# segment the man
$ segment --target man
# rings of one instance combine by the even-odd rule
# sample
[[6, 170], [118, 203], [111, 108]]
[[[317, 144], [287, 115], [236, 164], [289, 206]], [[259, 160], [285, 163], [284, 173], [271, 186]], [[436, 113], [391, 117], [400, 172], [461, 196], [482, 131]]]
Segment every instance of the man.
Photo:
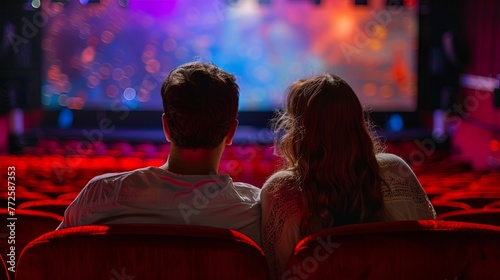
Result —
[[164, 112], [162, 117], [164, 133], [171, 146], [170, 153], [165, 164], [160, 167], [147, 167], [127, 172], [100, 175], [92, 179], [67, 209], [63, 221], [58, 229], [73, 226], [89, 224], [150, 223], [201, 225], [233, 229], [244, 233], [256, 242], [260, 244], [260, 189], [246, 183], [234, 183], [228, 174], [217, 174], [222, 154], [226, 145], [231, 145], [238, 123], [236, 119], [238, 110], [239, 88], [235, 82], [235, 77], [212, 64], [193, 62], [176, 67], [164, 81], [161, 90]]

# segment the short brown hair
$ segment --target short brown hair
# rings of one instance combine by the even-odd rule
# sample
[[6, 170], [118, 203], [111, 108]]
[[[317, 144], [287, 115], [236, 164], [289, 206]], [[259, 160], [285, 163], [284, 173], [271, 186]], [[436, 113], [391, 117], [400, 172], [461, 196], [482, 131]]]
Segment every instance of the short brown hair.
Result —
[[164, 111], [173, 143], [182, 148], [197, 149], [212, 149], [220, 145], [238, 114], [239, 90], [235, 76], [222, 70], [212, 63], [192, 62], [180, 66], [172, 70], [162, 85], [161, 91]]

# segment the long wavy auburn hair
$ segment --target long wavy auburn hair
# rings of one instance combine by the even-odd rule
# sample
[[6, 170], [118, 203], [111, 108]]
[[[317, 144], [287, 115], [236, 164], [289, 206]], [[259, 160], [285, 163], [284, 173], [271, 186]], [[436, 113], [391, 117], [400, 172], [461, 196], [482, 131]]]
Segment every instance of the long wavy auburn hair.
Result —
[[350, 86], [341, 78], [332, 74], [325, 74], [297, 81], [291, 85], [287, 92], [284, 111], [275, 118], [273, 127], [276, 133], [285, 133], [276, 141], [277, 148], [284, 161], [285, 169], [293, 172], [304, 197], [304, 215], [300, 225], [300, 230], [303, 236], [324, 228], [333, 226], [366, 222], [375, 219], [384, 212], [381, 187], [383, 179], [380, 174], [379, 166], [375, 155], [383, 150], [383, 146], [374, 136], [371, 124], [358, 98]]

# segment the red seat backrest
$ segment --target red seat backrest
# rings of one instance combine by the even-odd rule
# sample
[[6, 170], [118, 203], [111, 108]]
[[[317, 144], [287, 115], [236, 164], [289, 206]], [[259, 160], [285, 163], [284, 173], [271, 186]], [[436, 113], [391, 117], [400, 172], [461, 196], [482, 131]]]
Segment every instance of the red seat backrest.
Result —
[[469, 191], [457, 191], [445, 194], [437, 198], [440, 200], [444, 200], [460, 202], [467, 204], [473, 208], [479, 209], [485, 206], [490, 203], [500, 200], [500, 191], [494, 191], [490, 190], [484, 191]]
[[19, 205], [18, 205], [17, 209], [35, 210], [48, 212], [58, 214], [56, 215], [64, 216], [65, 211], [72, 201], [68, 200], [56, 199], [51, 199], [49, 200], [41, 200], [25, 202]]
[[493, 209], [480, 209], [464, 210], [454, 211], [438, 215], [438, 219], [452, 221], [456, 221], [474, 223], [486, 224], [491, 225], [500, 226], [500, 209], [496, 209], [492, 208]]
[[[7, 209], [0, 209], [0, 219], [8, 225], [12, 222], [14, 222], [14, 227], [12, 232], [8, 226], [4, 232], [3, 228], [1, 233], [6, 232], [7, 236], [0, 243], [0, 254], [5, 257], [10, 251], [10, 246], [15, 245], [15, 252], [17, 257], [19, 256], [25, 246], [31, 241], [43, 234], [54, 230], [58, 227], [62, 220], [62, 216], [55, 214], [41, 211], [20, 209], [16, 209], [15, 213], [12, 217]], [[9, 244], [7, 239], [12, 235], [15, 239], [15, 244]], [[18, 218], [15, 220], [8, 220], [8, 218], [14, 218]]]
[[432, 199], [431, 202], [437, 215], [439, 215], [447, 212], [461, 210], [470, 210], [473, 208], [472, 207], [462, 202], [452, 201], [446, 200]]
[[141, 225], [132, 225], [82, 226], [62, 229], [47, 234], [30, 243], [25, 249], [20, 257], [15, 279], [76, 279], [131, 279], [135, 276], [138, 279], [268, 279], [268, 269], [263, 253], [259, 246], [246, 236], [233, 230], [200, 226], [139, 224]]
[[477, 224], [445, 221], [427, 220], [420, 221], [405, 221], [359, 224], [326, 229], [304, 238], [296, 247], [294, 253], [290, 259], [283, 279], [325, 279], [328, 275], [328, 279], [488, 279], [497, 278], [500, 265], [500, 227]]
[[[0, 280], [8, 280], [10, 279], [6, 264], [1, 254], [0, 257]], [[15, 264], [15, 261], [14, 262]]]

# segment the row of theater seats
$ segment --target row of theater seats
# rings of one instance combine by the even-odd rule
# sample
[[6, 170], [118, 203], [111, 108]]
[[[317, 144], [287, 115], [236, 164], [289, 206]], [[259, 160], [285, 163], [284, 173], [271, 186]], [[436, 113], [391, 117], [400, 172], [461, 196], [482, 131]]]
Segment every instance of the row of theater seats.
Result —
[[[16, 156], [10, 155], [0, 156], [0, 167], [15, 166], [17, 179], [21, 181], [17, 185], [30, 189], [46, 190], [47, 194], [59, 190], [50, 188], [57, 185], [64, 192], [81, 189], [92, 177], [105, 173], [127, 171], [148, 166], [160, 166], [164, 164], [168, 156], [168, 151], [161, 155], [157, 154], [153, 157], [147, 157], [140, 155], [117, 156], [110, 154], [101, 155], [91, 154], [69, 154], [65, 155], [53, 154], [24, 154]], [[219, 173], [229, 173], [235, 181], [242, 181], [261, 186], [267, 177], [280, 166], [280, 159], [273, 155], [274, 151], [272, 147], [264, 145], [234, 145], [224, 151], [219, 169]], [[7, 177], [7, 173], [3, 172], [0, 176]]]
[[[65, 208], [76, 196], [90, 179], [95, 176], [107, 172], [119, 172], [147, 166], [161, 166], [165, 161], [161, 159], [115, 158], [107, 156], [89, 157], [67, 157], [56, 155], [35, 156], [31, 155], [22, 155], [18, 156], [0, 156], [0, 168], [6, 171], [8, 166], [14, 166], [16, 174], [16, 197], [15, 206], [19, 209], [27, 209], [48, 211], [63, 215]], [[467, 213], [472, 221], [485, 222], [491, 224], [499, 224], [499, 219], [494, 209], [500, 209], [500, 173], [491, 171], [458, 170], [454, 169], [435, 171], [440, 169], [433, 167], [434, 171], [422, 172], [417, 174], [420, 181], [428, 195], [439, 217], [449, 219], [454, 215], [465, 216]], [[261, 186], [263, 181], [280, 165], [276, 157], [266, 157], [255, 151], [259, 149], [265, 150], [269, 148], [250, 148], [245, 149], [254, 151], [254, 160], [249, 161], [226, 157], [223, 161], [222, 167], [232, 166], [220, 172], [230, 173], [234, 180], [252, 183], [257, 186]], [[0, 191], [0, 208], [7, 208], [7, 189], [3, 187]], [[473, 220], [479, 215], [489, 215], [488, 220]], [[2, 172], [2, 177], [7, 180], [7, 172]]]
[[438, 219], [482, 223], [496, 225], [500, 225], [500, 173], [496, 172], [476, 171], [464, 170], [458, 173], [419, 174], [419, 179], [427, 193], [438, 215]]
[[[103, 172], [113, 172], [133, 169], [149, 165], [157, 166], [163, 164], [167, 157], [171, 146], [166, 142], [162, 143], [148, 142], [147, 141], [134, 143], [123, 141], [106, 142], [102, 141], [90, 141], [79, 139], [65, 139], [47, 138], [38, 140], [34, 145], [25, 148], [20, 164], [20, 169], [34, 161], [39, 161], [38, 165], [25, 176], [28, 184], [32, 183], [28, 180], [41, 180], [43, 184], [73, 185], [75, 180], [83, 184], [96, 174], [96, 170]], [[245, 181], [260, 186], [271, 172], [277, 169], [280, 161], [276, 156], [272, 143], [234, 143], [226, 148], [222, 157], [220, 171], [231, 174], [236, 180]], [[411, 140], [403, 142], [387, 142], [388, 150], [407, 159], [409, 151], [419, 150]], [[419, 161], [412, 167], [426, 173], [427, 162], [431, 162], [444, 156], [441, 151], [436, 150], [432, 154], [426, 155], [426, 165]], [[440, 170], [433, 165], [431, 170]]]
[[[112, 145], [107, 145], [105, 154], [91, 153], [87, 154], [66, 152], [54, 153], [48, 148], [43, 152], [13, 156], [0, 156], [0, 168], [6, 171], [8, 166], [16, 166], [16, 214], [23, 218], [18, 220], [18, 229], [16, 233], [16, 248], [18, 257], [23, 247], [40, 235], [54, 230], [60, 222], [65, 209], [87, 182], [94, 176], [108, 172], [119, 172], [147, 166], [159, 166], [164, 163], [169, 147], [156, 148], [156, 152], [145, 156], [137, 146], [132, 147], [131, 153], [123, 153]], [[483, 227], [479, 223], [500, 226], [500, 176], [498, 172], [472, 170], [468, 164], [449, 164], [441, 162], [432, 162], [423, 164], [417, 162], [413, 167], [419, 179], [430, 198], [438, 214], [438, 224], [447, 223], [444, 221], [460, 221], [476, 223], [474, 227]], [[233, 145], [224, 153], [220, 171], [231, 175], [235, 181], [245, 181], [260, 187], [269, 175], [279, 167], [279, 160], [273, 153], [273, 148], [265, 145]], [[302, 274], [292, 271], [283, 279], [309, 279], [309, 271], [318, 265], [310, 258], [305, 257]], [[129, 272], [120, 270], [125, 266], [115, 268], [115, 276], [107, 274], [106, 279], [129, 279], [119, 276]], [[7, 191], [1, 188], [0, 208], [6, 208]], [[7, 242], [0, 242], [1, 256], [5, 257], [8, 252]], [[6, 221], [7, 210], [2, 209], [2, 219]], [[465, 274], [456, 274], [456, 277], [435, 279], [462, 279], [458, 276]], [[128, 145], [124, 143], [120, 149], [127, 151]], [[2, 172], [1, 176], [7, 179], [7, 172]], [[139, 276], [135, 279], [148, 279]], [[87, 279], [100, 279], [92, 277]], [[72, 277], [68, 279], [79, 279]]]
[[[20, 255], [17, 263], [15, 275], [11, 274], [11, 279], [27, 280], [50, 279], [98, 280], [121, 279], [253, 279], [260, 280], [269, 278], [268, 269], [263, 252], [260, 247], [246, 236], [233, 230], [197, 226], [157, 225], [104, 225], [83, 226], [48, 232], [29, 243]], [[326, 229], [306, 237], [298, 243], [288, 263], [287, 269], [280, 279], [461, 279], [500, 279], [500, 227], [458, 222], [427, 220], [359, 224]], [[10, 276], [4, 272], [2, 280]]]
[[[24, 154], [41, 155], [74, 155], [76, 154], [90, 156], [136, 157], [145, 158], [149, 158], [162, 157], [168, 154], [170, 147], [168, 142], [159, 142], [143, 141], [139, 142], [121, 141], [91, 141], [84, 139], [43, 138], [38, 140], [32, 145], [24, 148]], [[390, 152], [406, 157], [413, 151], [421, 152], [425, 152], [425, 158], [429, 161], [441, 158], [448, 152], [434, 149], [431, 153], [422, 150], [422, 146], [417, 144], [414, 140], [408, 140], [406, 141], [387, 141], [384, 143]], [[273, 139], [271, 135], [263, 137], [264, 142], [255, 142], [254, 140], [235, 143], [231, 146], [227, 147], [229, 153], [248, 153], [248, 151], [241, 151], [240, 148], [251, 148], [269, 146], [269, 141]], [[272, 156], [272, 150], [264, 152], [269, 156]]]
[[[150, 158], [166, 158], [170, 150], [170, 146], [168, 142], [160, 143], [148, 142], [132, 143], [128, 141], [116, 141], [112, 142], [94, 141], [93, 142], [77, 139], [62, 140], [61, 139], [40, 139], [33, 147], [26, 147], [23, 153], [37, 156], [52, 155], [71, 156], [75, 155], [92, 157], [109, 156], [117, 158], [121, 157]], [[273, 157], [274, 150], [271, 145], [262, 143], [234, 143], [233, 145], [227, 146], [224, 152], [225, 157], [237, 158], [262, 156], [263, 157]]]
[[[36, 200], [23, 203], [17, 207], [16, 216], [18, 218], [16, 226], [17, 230], [16, 235], [16, 248], [18, 255], [26, 245], [40, 235], [54, 230], [61, 222], [64, 211], [78, 193], [69, 193], [58, 196], [58, 199], [40, 200]], [[498, 201], [488, 204], [482, 209], [473, 209], [445, 212], [438, 215], [439, 223], [447, 221], [451, 222], [454, 221], [470, 222], [480, 227], [480, 224], [486, 224], [500, 226], [500, 204]], [[6, 256], [10, 250], [9, 245], [5, 242], [0, 242], [0, 251], [2, 256]], [[7, 220], [9, 214], [7, 209], [0, 209], [0, 216], [2, 220]], [[464, 202], [457, 202], [450, 200], [447, 204], [459, 204]], [[306, 279], [305, 278], [286, 278], [284, 279]], [[437, 210], [441, 208], [436, 207]], [[307, 264], [314, 266], [314, 264]]]

